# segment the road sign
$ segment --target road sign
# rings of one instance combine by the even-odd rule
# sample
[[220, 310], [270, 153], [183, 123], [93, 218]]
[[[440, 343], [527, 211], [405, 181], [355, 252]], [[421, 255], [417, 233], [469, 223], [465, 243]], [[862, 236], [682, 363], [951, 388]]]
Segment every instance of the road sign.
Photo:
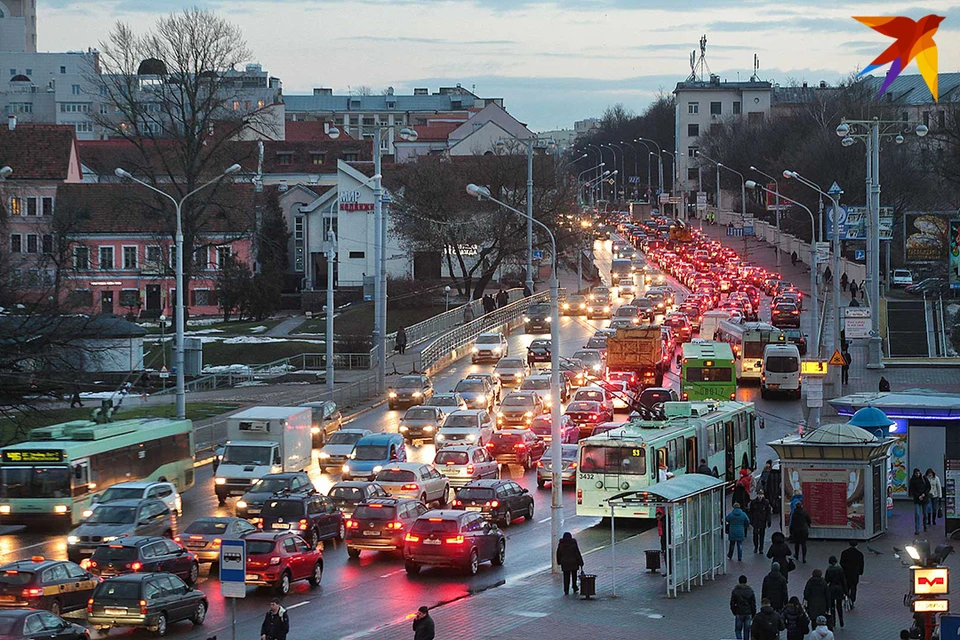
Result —
[[543, 257], [543, 250], [535, 249], [532, 253], [532, 259], [535, 260], [542, 261]]
[[844, 325], [845, 335], [847, 339], [862, 338], [866, 338], [870, 337], [871, 325], [871, 309], [862, 307], [856, 308], [846, 307], [844, 311]]
[[608, 182], [610, 185], [614, 185], [615, 184], [615, 180], [616, 179], [612, 178], [608, 180]]
[[916, 567], [912, 568], [913, 578], [913, 593], [919, 595], [945, 595], [949, 593], [949, 569], [945, 567], [925, 568]]
[[220, 579], [221, 593], [222, 597], [239, 598], [244, 598], [246, 594], [246, 557], [244, 540], [233, 540], [225, 539], [221, 542], [220, 565]]
[[812, 376], [805, 381], [804, 386], [806, 390], [807, 402], [807, 406], [811, 408], [819, 408], [823, 406], [823, 377]]
[[842, 366], [846, 364], [845, 359], [838, 348], [831, 357], [827, 364], [834, 366]]
[[629, 176], [628, 179], [628, 183], [633, 184], [639, 184], [640, 182], [640, 177], [638, 176]]
[[164, 379], [168, 379], [170, 374], [166, 366], [163, 366], [159, 373], [159, 378]]
[[743, 228], [743, 234], [741, 235], [748, 236], [755, 236], [755, 227], [751, 226], [747, 226]]
[[739, 227], [728, 227], [725, 235], [735, 237], [740, 237], [744, 235], [744, 229]]
[[[933, 599], [929, 600], [915, 600], [913, 603], [913, 608], [914, 612], [928, 612], [932, 613], [949, 611], [949, 601], [946, 599]], [[946, 637], [941, 634], [941, 638]]]
[[659, 196], [659, 203], [662, 204], [667, 204], [669, 201], [670, 197], [668, 193], [660, 193]]
[[939, 619], [940, 629], [940, 636], [941, 640], [955, 640], [960, 638], [960, 615], [941, 615]]
[[804, 376], [824, 376], [828, 375], [828, 361], [822, 361], [806, 360], [801, 362], [801, 374]]
[[697, 193], [697, 201], [696, 199], [697, 204], [701, 204], [706, 205], [707, 203], [707, 193], [702, 191], [701, 191]]
[[818, 265], [827, 263], [829, 261], [830, 253], [830, 242], [816, 242], [816, 261]]
[[865, 259], [865, 250], [863, 249], [856, 249], [855, 252], [855, 260], [860, 261], [866, 260]]
[[835, 180], [830, 187], [827, 192], [830, 195], [842, 195], [843, 191]]

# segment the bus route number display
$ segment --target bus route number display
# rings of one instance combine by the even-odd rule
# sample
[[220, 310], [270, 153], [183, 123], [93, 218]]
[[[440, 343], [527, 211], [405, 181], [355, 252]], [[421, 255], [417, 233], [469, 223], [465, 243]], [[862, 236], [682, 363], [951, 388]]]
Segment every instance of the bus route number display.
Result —
[[2, 461], [5, 463], [59, 463], [64, 461], [64, 452], [61, 450], [4, 450], [2, 453]]

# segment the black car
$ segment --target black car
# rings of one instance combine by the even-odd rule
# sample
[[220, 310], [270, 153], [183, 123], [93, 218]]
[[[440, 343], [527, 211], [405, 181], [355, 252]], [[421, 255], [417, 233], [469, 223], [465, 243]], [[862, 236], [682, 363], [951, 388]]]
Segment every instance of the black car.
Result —
[[803, 356], [807, 354], [807, 344], [806, 337], [799, 328], [787, 328], [783, 330], [786, 337], [789, 342], [797, 345], [800, 355]]
[[151, 536], [120, 538], [109, 544], [99, 546], [92, 555], [89, 563], [90, 571], [95, 575], [105, 578], [136, 572], [163, 572], [175, 574], [190, 584], [195, 584], [199, 575], [199, 567], [196, 555], [170, 538]]
[[551, 319], [552, 312], [549, 304], [534, 304], [529, 306], [524, 317], [524, 327], [526, 333], [550, 333]]
[[373, 498], [386, 498], [391, 496], [379, 483], [371, 481], [340, 481], [329, 490], [327, 495], [343, 513], [345, 518], [350, 517], [357, 504]]
[[208, 608], [208, 602], [203, 592], [190, 587], [177, 577], [166, 573], [147, 573], [143, 574], [129, 574], [109, 579], [98, 586], [87, 606], [87, 621], [97, 629], [106, 630], [116, 627], [146, 628], [162, 636], [166, 634], [169, 624], [188, 619], [195, 625], [203, 624]]
[[343, 540], [345, 536], [345, 524], [343, 513], [331, 498], [313, 493], [300, 493], [298, 494], [286, 494], [267, 501], [264, 506], [260, 520], [257, 524], [259, 528], [265, 531], [283, 531], [288, 530], [297, 532], [312, 546], [316, 546], [319, 541], [332, 538]]
[[101, 581], [73, 562], [56, 560], [47, 560], [39, 556], [27, 560], [22, 560], [0, 566], [0, 607], [9, 608], [22, 608], [45, 609], [57, 615], [84, 607], [90, 595]]
[[504, 479], [475, 480], [460, 490], [452, 504], [454, 509], [480, 513], [485, 519], [499, 522], [504, 525], [509, 525], [515, 518], [523, 516], [526, 521], [532, 520], [534, 512], [534, 500], [529, 491], [512, 480]]
[[479, 562], [490, 561], [493, 565], [501, 566], [505, 559], [505, 536], [495, 524], [484, 521], [480, 514], [462, 511], [436, 510], [421, 515], [405, 538], [404, 553], [405, 568], [409, 576], [418, 574], [422, 566], [436, 566], [461, 568], [469, 575], [477, 574]]
[[544, 440], [531, 430], [523, 428], [510, 429], [504, 428], [494, 434], [487, 446], [488, 452], [502, 464], [519, 464], [525, 469], [531, 469], [544, 454], [546, 447]]
[[541, 362], [551, 362], [551, 353], [552, 343], [550, 339], [534, 339], [527, 348], [527, 360], [531, 367], [534, 363]]
[[0, 638], [7, 640], [90, 640], [90, 635], [85, 627], [63, 620], [58, 616], [46, 611], [39, 611], [31, 609], [0, 610]]
[[406, 534], [418, 518], [429, 510], [418, 500], [406, 498], [377, 498], [357, 505], [351, 517], [347, 520], [346, 539], [348, 557], [355, 558], [360, 556], [362, 550], [385, 551], [402, 551]]
[[273, 496], [285, 492], [306, 492], [315, 491], [315, 488], [307, 473], [301, 472], [270, 473], [256, 481], [236, 503], [236, 516], [242, 518], [254, 518], [260, 515], [264, 503]]

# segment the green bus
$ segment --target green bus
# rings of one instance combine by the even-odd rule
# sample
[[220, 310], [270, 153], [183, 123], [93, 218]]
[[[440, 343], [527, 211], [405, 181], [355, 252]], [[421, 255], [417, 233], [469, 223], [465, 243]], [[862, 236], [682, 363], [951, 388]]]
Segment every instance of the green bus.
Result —
[[686, 343], [682, 345], [681, 386], [681, 400], [736, 400], [736, 362], [729, 343], [711, 342]]
[[111, 486], [123, 482], [164, 478], [182, 492], [194, 485], [194, 459], [195, 447], [192, 421], [188, 420], [145, 418], [106, 423], [75, 421], [31, 430], [29, 441], [0, 449], [0, 524], [72, 525], [81, 521], [83, 512], [91, 505], [95, 497]]

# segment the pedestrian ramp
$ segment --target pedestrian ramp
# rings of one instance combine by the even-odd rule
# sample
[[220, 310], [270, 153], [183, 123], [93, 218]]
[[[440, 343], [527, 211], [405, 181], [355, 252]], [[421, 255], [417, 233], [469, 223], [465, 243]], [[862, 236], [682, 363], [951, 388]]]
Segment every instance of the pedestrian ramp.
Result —
[[887, 300], [887, 341], [889, 357], [927, 357], [931, 356], [928, 338], [928, 316], [924, 300]]

